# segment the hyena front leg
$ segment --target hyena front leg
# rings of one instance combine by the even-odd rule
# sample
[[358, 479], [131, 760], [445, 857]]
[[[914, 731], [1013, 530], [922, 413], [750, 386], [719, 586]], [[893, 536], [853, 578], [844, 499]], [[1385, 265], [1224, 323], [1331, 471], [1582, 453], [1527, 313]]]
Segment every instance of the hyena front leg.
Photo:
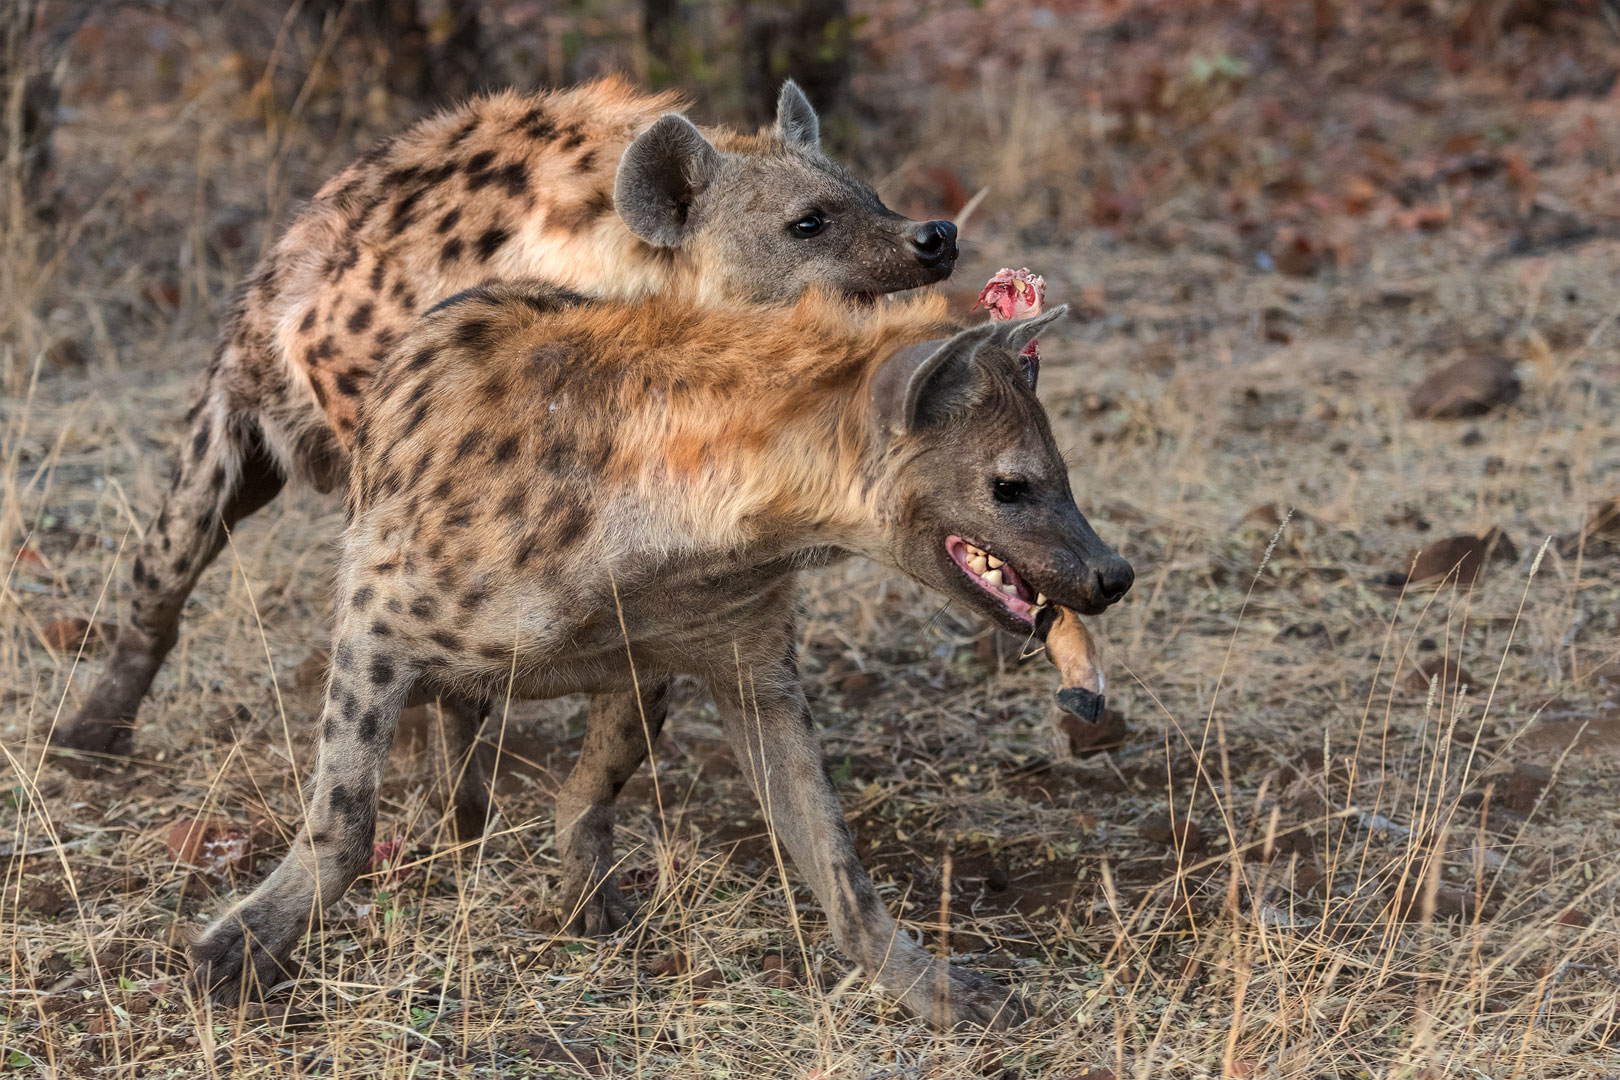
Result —
[[635, 693], [592, 695], [581, 755], [558, 793], [556, 807], [556, 841], [562, 866], [564, 903], [571, 932], [597, 937], [617, 931], [628, 923], [633, 911], [618, 887], [613, 856], [613, 802], [628, 779], [648, 756], [649, 745], [658, 738], [668, 712], [669, 681], [661, 679], [642, 685], [639, 700]]
[[283, 486], [283, 476], [265, 445], [256, 417], [228, 413], [218, 377], [210, 381], [184, 444], [169, 492], [131, 563], [132, 589], [128, 610], [107, 664], [74, 718], [51, 734], [51, 745], [97, 755], [127, 755], [131, 752], [133, 727], [138, 708], [166, 656], [176, 642], [182, 609], [201, 573], [225, 545], [226, 530], [273, 499]]
[[378, 787], [402, 708], [417, 672], [378, 649], [363, 635], [346, 636], [340, 633], [324, 708], [317, 763], [306, 805], [307, 819], [285, 860], [255, 891], [210, 926], [189, 948], [196, 980], [221, 1002], [230, 1003], [281, 981], [289, 953], [326, 906], [338, 899], [367, 867], [373, 852]]
[[811, 887], [828, 918], [835, 941], [848, 957], [863, 966], [876, 983], [921, 1017], [942, 1028], [964, 1023], [1001, 1028], [1022, 1018], [1016, 997], [982, 976], [937, 960], [900, 930], [886, 910], [859, 858], [825, 765], [818, 735], [803, 692], [788, 636], [779, 659], [767, 659], [711, 679], [711, 691], [722, 714], [730, 744], [763, 807], [769, 825]]

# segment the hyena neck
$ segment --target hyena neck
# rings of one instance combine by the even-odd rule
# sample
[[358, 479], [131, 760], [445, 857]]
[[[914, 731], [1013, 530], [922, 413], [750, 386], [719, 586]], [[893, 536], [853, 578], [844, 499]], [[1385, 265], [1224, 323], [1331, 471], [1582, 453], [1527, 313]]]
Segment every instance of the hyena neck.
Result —
[[698, 314], [684, 334], [694, 339], [726, 342], [725, 361], [701, 350], [683, 350], [691, 360], [666, 374], [688, 385], [687, 394], [651, 403], [646, 426], [660, 433], [644, 450], [644, 492], [682, 507], [680, 529], [714, 547], [755, 550], [769, 559], [829, 548], [883, 558], [885, 525], [897, 510], [886, 502], [897, 462], [878, 437], [872, 411], [872, 381], [881, 363], [901, 348], [943, 333], [943, 299], [927, 297], [863, 313], [829, 297], [814, 294], [780, 313], [716, 311]]

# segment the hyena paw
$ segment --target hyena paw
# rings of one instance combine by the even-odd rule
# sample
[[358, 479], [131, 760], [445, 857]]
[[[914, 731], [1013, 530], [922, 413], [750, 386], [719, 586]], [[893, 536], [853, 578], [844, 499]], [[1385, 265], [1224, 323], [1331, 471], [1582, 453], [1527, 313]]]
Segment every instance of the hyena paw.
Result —
[[53, 732], [49, 744], [53, 750], [72, 751], [85, 756], [73, 758], [71, 764], [84, 771], [124, 764], [123, 759], [129, 758], [133, 748], [133, 724], [131, 720], [100, 716], [88, 705], [72, 721]]
[[905, 996], [905, 1004], [938, 1028], [965, 1026], [1001, 1030], [1019, 1025], [1028, 1018], [1028, 1013], [1019, 995], [982, 974], [952, 965], [945, 966], [946, 978], [941, 982], [938, 965], [914, 985]]
[[270, 935], [256, 931], [252, 912], [234, 911], [219, 919], [188, 947], [188, 955], [193, 965], [192, 984], [222, 1005], [233, 1005], [244, 998], [257, 998], [291, 975], [287, 958], [291, 945], [275, 942]]
[[568, 933], [584, 937], [607, 937], [623, 929], [635, 919], [635, 908], [623, 895], [615, 881], [608, 879], [595, 887], [568, 891], [564, 912]]

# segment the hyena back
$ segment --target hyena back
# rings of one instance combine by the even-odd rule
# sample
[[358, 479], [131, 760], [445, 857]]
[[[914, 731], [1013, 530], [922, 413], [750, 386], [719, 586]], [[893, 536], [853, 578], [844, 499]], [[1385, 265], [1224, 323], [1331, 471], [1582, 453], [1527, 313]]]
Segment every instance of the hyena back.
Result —
[[816, 113], [792, 83], [783, 87], [776, 126], [751, 134], [698, 128], [675, 113], [676, 96], [643, 93], [612, 79], [569, 90], [541, 94], [496, 93], [427, 120], [374, 148], [323, 186], [236, 294], [197, 402], [168, 494], [132, 565], [133, 590], [113, 655], [73, 721], [52, 735], [55, 746], [96, 754], [127, 755], [137, 708], [178, 633], [181, 610], [199, 575], [225, 544], [227, 530], [275, 497], [288, 477], [328, 491], [345, 481], [359, 395], [412, 320], [444, 297], [491, 279], [538, 277], [589, 296], [624, 299], [679, 293], [695, 303], [789, 303], [813, 285], [857, 298], [932, 283], [949, 275], [956, 256], [955, 229], [947, 222], [911, 222], [887, 209], [873, 191], [821, 153]]
[[[1017, 354], [1043, 325], [1064, 313], [951, 333], [938, 297], [861, 313], [813, 294], [791, 309], [761, 312], [698, 311], [661, 301], [592, 304], [540, 286], [501, 285], [472, 291], [421, 321], [396, 351], [362, 405], [337, 601], [333, 660], [307, 822], [281, 867], [196, 942], [191, 952], [202, 982], [223, 1000], [279, 980], [283, 962], [313, 918], [365, 869], [374, 832], [377, 789], [402, 703], [424, 690], [540, 697], [591, 691], [630, 706], [591, 714], [580, 759], [558, 795], [557, 843], [574, 924], [596, 932], [622, 925], [627, 909], [613, 881], [611, 802], [655, 739], [665, 706], [655, 697], [642, 715], [629, 691], [688, 673], [707, 683], [735, 754], [786, 850], [817, 896], [840, 948], [915, 1011], [938, 1023], [1004, 1024], [1013, 1014], [1005, 993], [974, 974], [940, 963], [898, 930], [860, 863], [829, 778], [796, 667], [794, 619], [797, 568], [829, 553], [865, 553], [1016, 631], [1044, 633], [1039, 596], [1080, 612], [1100, 612], [1130, 587], [1131, 568], [1097, 537], [1075, 505], [1064, 464]], [[995, 560], [994, 573], [976, 571], [977, 552]]]

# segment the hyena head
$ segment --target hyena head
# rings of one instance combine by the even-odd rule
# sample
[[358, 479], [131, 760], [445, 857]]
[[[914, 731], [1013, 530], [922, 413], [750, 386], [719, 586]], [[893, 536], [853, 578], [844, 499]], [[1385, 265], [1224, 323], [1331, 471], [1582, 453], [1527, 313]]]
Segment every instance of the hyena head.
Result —
[[956, 227], [948, 221], [914, 222], [886, 208], [874, 191], [821, 152], [818, 117], [800, 89], [789, 80], [781, 91], [775, 128], [736, 140], [732, 150], [717, 149], [692, 123], [674, 114], [664, 116], [628, 146], [618, 166], [614, 194], [616, 210], [633, 233], [654, 247], [685, 250], [696, 259], [704, 286], [729, 297], [767, 303], [792, 302], [813, 286], [844, 296], [863, 298], [938, 282], [949, 276], [957, 259]]
[[985, 324], [946, 338], [903, 348], [884, 361], [872, 378], [871, 420], [875, 447], [884, 462], [875, 505], [895, 508], [883, 526], [890, 559], [911, 577], [976, 609], [1013, 632], [1046, 631], [1052, 607], [1041, 598], [1083, 614], [1097, 614], [1124, 596], [1135, 578], [1131, 566], [1098, 537], [1074, 502], [1065, 465], [1033, 387], [1018, 359], [1020, 350], [1045, 326], [1067, 313], [1066, 305], [1034, 319]]

